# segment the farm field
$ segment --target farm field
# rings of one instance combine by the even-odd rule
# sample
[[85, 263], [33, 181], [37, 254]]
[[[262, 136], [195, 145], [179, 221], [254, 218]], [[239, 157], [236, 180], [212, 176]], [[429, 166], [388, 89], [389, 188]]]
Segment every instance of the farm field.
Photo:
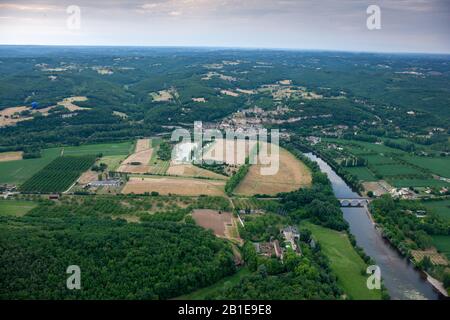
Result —
[[59, 156], [61, 152], [57, 147], [52, 149], [47, 149], [43, 150], [41, 158], [31, 159], [27, 159], [15, 161], [0, 162], [0, 184], [20, 184], [27, 180], [36, 173], [43, 168], [53, 160]]
[[[450, 158], [446, 157], [423, 157], [411, 154], [402, 150], [396, 149], [380, 144], [365, 142], [340, 139], [332, 139], [324, 138], [323, 142], [333, 143], [345, 149], [338, 154], [342, 157], [349, 155], [357, 156], [366, 159], [370, 168], [364, 167], [344, 168], [357, 177], [361, 181], [376, 181], [378, 175], [395, 187], [399, 188], [404, 187], [441, 187], [448, 186], [448, 183], [433, 178], [432, 174], [439, 175], [445, 177], [450, 176]], [[397, 142], [405, 142], [401, 139], [396, 139]]]
[[22, 160], [23, 154], [23, 152], [22, 151], [18, 151], [16, 152], [1, 152], [0, 155], [0, 162], [11, 161]]
[[363, 181], [367, 181], [369, 182], [378, 180], [376, 178], [370, 170], [366, 167], [346, 167], [345, 170], [358, 177], [359, 180]]
[[447, 219], [450, 220], [450, 198], [449, 200], [435, 201], [430, 201], [422, 202], [423, 205], [442, 217]]
[[450, 157], [423, 157], [408, 155], [401, 157], [406, 161], [420, 167], [425, 169], [437, 175], [444, 176], [442, 177], [450, 178]]
[[206, 160], [225, 163], [229, 165], [233, 165], [237, 166], [245, 164], [245, 159], [249, 156], [251, 151], [256, 145], [256, 141], [251, 141], [237, 140], [233, 143], [231, 140], [221, 139], [217, 139], [213, 144], [206, 147], [203, 153], [203, 159]]
[[73, 156], [96, 155], [101, 153], [104, 156], [109, 156], [128, 155], [132, 150], [133, 146], [133, 142], [129, 141], [127, 142], [110, 143], [100, 144], [94, 144], [82, 145], [73, 147], [69, 147], [55, 148], [59, 150], [63, 149], [62, 155], [67, 156]]
[[124, 142], [120, 143], [94, 144], [71, 147], [63, 147], [43, 149], [41, 158], [27, 159], [12, 161], [0, 162], [0, 184], [4, 183], [11, 184], [21, 184], [30, 178], [56, 158], [62, 154], [62, 153], [67, 156], [73, 156], [96, 155], [101, 153], [105, 156], [124, 156], [128, 155], [133, 145], [132, 142]]
[[162, 195], [167, 195], [171, 194], [175, 195], [196, 196], [200, 195], [219, 196], [223, 196], [225, 195], [224, 191], [225, 181], [198, 179], [171, 177], [131, 177], [121, 192], [124, 194], [132, 194], [130, 193], [139, 194], [150, 193], [153, 191], [160, 193]]
[[393, 178], [395, 179], [387, 179], [389, 183], [393, 186], [398, 188], [407, 187], [442, 187], [449, 186], [449, 183], [443, 181], [432, 179], [397, 179]]
[[169, 175], [189, 177], [196, 177], [216, 179], [221, 180], [225, 180], [229, 178], [219, 174], [196, 166], [192, 164], [171, 164], [166, 173]]
[[308, 228], [319, 242], [325, 255], [329, 258], [332, 269], [338, 277], [338, 282], [350, 296], [352, 299], [361, 300], [366, 300], [381, 299], [381, 292], [376, 290], [369, 290], [366, 285], [366, 276], [360, 273], [366, 270], [365, 264], [361, 257], [356, 253], [349, 240], [347, 234], [326, 228], [306, 222], [301, 226]]
[[134, 153], [129, 156], [122, 162], [117, 171], [119, 172], [134, 173], [148, 173], [150, 170], [150, 166], [149, 164], [151, 159], [154, 152], [151, 141], [150, 139], [140, 139], [136, 141], [136, 145]]
[[208, 230], [212, 230], [214, 234], [218, 237], [225, 238], [230, 240], [234, 240], [241, 241], [238, 231], [237, 224], [237, 220], [231, 212], [224, 212], [215, 210], [205, 209], [194, 209], [192, 215], [192, 217], [198, 225]]
[[418, 175], [422, 174], [422, 172], [415, 168], [407, 165], [400, 164], [397, 164], [393, 165], [379, 165], [375, 167], [375, 170], [381, 175], [385, 177], [393, 176], [410, 175]]
[[244, 268], [239, 269], [236, 273], [230, 276], [224, 278], [212, 285], [195, 291], [191, 293], [178, 297], [174, 300], [207, 300], [210, 296], [226, 286], [234, 285], [240, 282], [243, 277], [251, 274], [251, 271], [246, 267], [242, 267]]
[[20, 188], [23, 192], [40, 192], [44, 193], [53, 192], [62, 192], [67, 190], [78, 178], [81, 174], [87, 170], [94, 164], [96, 157], [94, 156], [65, 156], [61, 157], [58, 157], [24, 183]]
[[107, 165], [107, 169], [110, 171], [114, 171], [117, 170], [120, 165], [120, 164], [126, 157], [126, 155], [116, 155], [112, 156], [105, 156], [98, 160], [98, 164], [103, 163]]
[[165, 161], [158, 159], [157, 159], [150, 165], [148, 173], [156, 175], [165, 175], [170, 166], [170, 162], [169, 161]]
[[397, 164], [397, 161], [386, 156], [384, 156], [377, 154], [372, 154], [368, 155], [363, 155], [362, 157], [368, 161], [369, 165], [376, 165], [393, 164]]
[[449, 261], [450, 259], [450, 236], [446, 236], [441, 235], [437, 236], [434, 236], [432, 237], [433, 241], [433, 243], [438, 250], [440, 252], [446, 256]]
[[406, 153], [401, 150], [396, 149], [386, 146], [382, 144], [378, 144], [360, 141], [353, 140], [335, 139], [325, 138], [324, 141], [344, 146], [347, 149], [352, 153], [356, 155], [366, 155], [371, 153], [376, 154], [397, 154], [402, 155]]
[[304, 164], [288, 151], [284, 149], [280, 148], [279, 169], [275, 175], [261, 175], [261, 168], [265, 168], [263, 164], [258, 164], [250, 166], [249, 172], [233, 192], [237, 195], [244, 196], [252, 196], [258, 194], [262, 194], [275, 195], [281, 192], [288, 192], [296, 190], [302, 187], [307, 187], [311, 185], [312, 179], [310, 171], [305, 164]]
[[32, 209], [37, 206], [37, 204], [31, 201], [19, 200], [0, 200], [0, 216], [22, 216], [27, 213]]
[[232, 200], [234, 205], [237, 210], [259, 210], [276, 211], [279, 206], [280, 206], [278, 202], [273, 200], [266, 199], [246, 198], [233, 198]]

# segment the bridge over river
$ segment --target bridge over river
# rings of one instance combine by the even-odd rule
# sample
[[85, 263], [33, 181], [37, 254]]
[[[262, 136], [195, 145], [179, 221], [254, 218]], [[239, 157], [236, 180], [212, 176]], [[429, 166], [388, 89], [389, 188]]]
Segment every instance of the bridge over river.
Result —
[[365, 207], [369, 204], [370, 200], [369, 198], [365, 198], [362, 197], [358, 198], [338, 198], [341, 207]]

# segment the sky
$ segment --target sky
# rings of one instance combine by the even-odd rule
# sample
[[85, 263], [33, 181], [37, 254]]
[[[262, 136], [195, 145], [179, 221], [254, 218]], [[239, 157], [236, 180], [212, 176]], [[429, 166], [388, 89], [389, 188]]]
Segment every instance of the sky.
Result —
[[[191, 46], [269, 48], [387, 52], [413, 52], [450, 53], [450, 0], [220, 0], [133, 0], [129, 1], [109, 0], [35, 0], [0, 0], [0, 44], [73, 45], [122, 45], [145, 46]], [[367, 14], [369, 5], [377, 5], [380, 9], [380, 29], [368, 30], [367, 20], [373, 14]]]

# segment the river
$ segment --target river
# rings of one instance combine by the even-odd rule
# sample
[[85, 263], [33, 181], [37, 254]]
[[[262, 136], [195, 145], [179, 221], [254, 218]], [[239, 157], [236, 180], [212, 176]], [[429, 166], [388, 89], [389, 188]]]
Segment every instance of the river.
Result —
[[[342, 208], [344, 218], [349, 224], [351, 233], [355, 236], [357, 245], [363, 248], [364, 252], [375, 260], [380, 269], [383, 282], [389, 293], [392, 299], [410, 300], [411, 299], [439, 299], [439, 295], [419, 271], [405, 258], [400, 255], [397, 250], [390, 245], [388, 241], [382, 238], [380, 234], [375, 228], [373, 223], [370, 218], [366, 208]], [[306, 156], [317, 163], [320, 167], [321, 171], [327, 174], [331, 182], [335, 194], [337, 198], [359, 198], [360, 196], [351, 189], [334, 171], [325, 161], [311, 153], [307, 153]]]

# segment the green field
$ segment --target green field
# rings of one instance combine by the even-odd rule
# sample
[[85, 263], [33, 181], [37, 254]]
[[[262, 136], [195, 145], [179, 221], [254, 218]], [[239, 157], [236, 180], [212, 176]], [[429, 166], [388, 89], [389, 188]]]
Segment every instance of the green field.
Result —
[[393, 186], [398, 188], [407, 187], [442, 187], [449, 186], [449, 183], [443, 181], [432, 179], [387, 179], [388, 182]]
[[28, 212], [32, 209], [37, 206], [37, 204], [31, 201], [6, 200], [0, 200], [0, 216], [22, 216]]
[[100, 153], [104, 156], [108, 156], [127, 155], [133, 152], [134, 145], [132, 141], [128, 142], [116, 143], [96, 144], [84, 145], [72, 147], [57, 148], [60, 149], [64, 149], [64, 156], [77, 156], [92, 155], [96, 155]]
[[232, 276], [226, 277], [222, 279], [218, 282], [208, 287], [197, 290], [189, 294], [181, 296], [174, 300], [206, 300], [209, 296], [225, 286], [233, 285], [239, 283], [240, 279], [247, 275], [252, 274], [248, 268], [244, 267]]
[[346, 167], [345, 170], [356, 176], [359, 180], [364, 181], [377, 181], [376, 177], [373, 174], [367, 167]]
[[125, 142], [123, 143], [115, 143], [103, 144], [85, 145], [73, 147], [62, 147], [46, 149], [42, 150], [42, 158], [30, 159], [4, 162], [0, 162], [0, 184], [21, 184], [30, 178], [56, 158], [61, 155], [61, 151], [64, 149], [64, 155], [76, 156], [91, 155], [95, 155], [101, 153], [105, 156], [124, 156], [128, 155], [133, 147], [133, 142]]
[[450, 157], [421, 157], [417, 156], [407, 155], [408, 156], [401, 157], [408, 162], [420, 167], [426, 169], [435, 174], [448, 178], [450, 178]]
[[369, 154], [371, 155], [366, 155], [362, 157], [367, 160], [370, 166], [371, 165], [390, 164], [394, 164], [398, 163], [394, 160], [388, 157], [380, 155], [381, 154]]
[[60, 150], [54, 148], [52, 149], [47, 149], [42, 151], [42, 157], [35, 159], [29, 159], [13, 161], [4, 162], [0, 162], [0, 183], [15, 184], [20, 184], [27, 180], [47, 165], [53, 160], [60, 155]]
[[394, 165], [380, 165], [376, 166], [374, 170], [375, 170], [380, 174], [385, 177], [391, 176], [410, 175], [418, 175], [423, 174], [422, 172], [415, 168], [407, 165], [400, 164], [396, 164]]
[[430, 209], [442, 217], [447, 219], [450, 220], [450, 198], [449, 200], [435, 201], [430, 201], [422, 202], [423, 205]]
[[234, 205], [237, 210], [245, 210], [249, 209], [250, 210], [254, 210], [261, 209], [274, 212], [279, 207], [279, 203], [273, 200], [252, 198], [237, 198], [237, 197], [232, 199]]
[[344, 146], [347, 149], [352, 153], [356, 155], [362, 155], [370, 153], [383, 154], [405, 154], [404, 151], [388, 147], [384, 145], [366, 142], [350, 140], [338, 139], [333, 139], [327, 138], [322, 140], [324, 141], [337, 144]]
[[57, 158], [25, 182], [20, 188], [21, 191], [28, 192], [40, 192], [45, 193], [66, 191], [78, 178], [82, 173], [90, 168], [94, 163], [97, 157], [90, 155], [92, 156], [65, 156]]
[[450, 236], [440, 235], [438, 236], [434, 236], [432, 237], [433, 241], [433, 243], [438, 250], [442, 253], [450, 260]]
[[115, 155], [113, 156], [105, 156], [98, 160], [98, 164], [103, 163], [107, 165], [107, 170], [110, 171], [114, 171], [118, 168], [119, 168], [121, 162], [126, 159], [126, 156], [124, 155]]
[[[378, 175], [389, 182], [393, 186], [398, 188], [403, 187], [442, 187], [450, 185], [444, 181], [433, 179], [432, 174], [439, 175], [445, 177], [450, 177], [450, 157], [423, 157], [411, 154], [407, 152], [380, 144], [342, 139], [334, 139], [324, 138], [323, 142], [333, 143], [344, 148], [340, 155], [343, 158], [350, 156], [357, 156], [366, 159], [370, 168], [358, 167], [345, 169], [354, 175], [361, 181], [376, 181]], [[400, 142], [408, 142], [401, 139], [396, 139]]]
[[381, 290], [369, 290], [366, 285], [367, 276], [360, 274], [367, 269], [364, 262], [354, 249], [350, 242], [346, 233], [336, 231], [306, 222], [301, 224], [312, 232], [314, 237], [318, 240], [325, 255], [329, 258], [331, 267], [338, 278], [338, 282], [351, 299], [364, 300], [381, 299]]

